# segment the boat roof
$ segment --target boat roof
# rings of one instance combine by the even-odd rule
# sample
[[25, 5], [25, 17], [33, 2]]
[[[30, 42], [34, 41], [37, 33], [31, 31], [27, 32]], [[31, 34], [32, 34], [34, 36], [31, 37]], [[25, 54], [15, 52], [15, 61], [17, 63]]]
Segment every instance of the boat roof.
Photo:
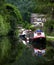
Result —
[[39, 29], [34, 32], [43, 32], [43, 31]]

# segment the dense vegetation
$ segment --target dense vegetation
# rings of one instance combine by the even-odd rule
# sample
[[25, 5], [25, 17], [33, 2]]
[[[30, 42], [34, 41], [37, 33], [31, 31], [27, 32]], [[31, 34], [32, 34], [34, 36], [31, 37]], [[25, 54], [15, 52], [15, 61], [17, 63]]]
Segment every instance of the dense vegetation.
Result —
[[[49, 65], [53, 64], [54, 58], [54, 54], [53, 56], [54, 52], [54, 51], [53, 47], [52, 47], [50, 42], [47, 42], [47, 49], [46, 56], [42, 57], [38, 57], [40, 58], [32, 56], [32, 53], [31, 49], [29, 49], [23, 45], [23, 44], [19, 42], [18, 34], [18, 30], [17, 28], [20, 23], [23, 27], [27, 28], [30, 28], [31, 24], [30, 23], [30, 17], [31, 13], [34, 13], [32, 12], [37, 13], [41, 13], [47, 15], [48, 19], [49, 18], [51, 19], [49, 20], [45, 23], [44, 30], [46, 33], [46, 34], [51, 35], [49, 34], [54, 35], [53, 31], [54, 32], [53, 28], [54, 30], [54, 19], [53, 21], [54, 15], [54, 3], [49, 0], [45, 1], [47, 0], [0, 0], [0, 65], [41, 65], [39, 64], [44, 65]], [[50, 54], [52, 55], [49, 55]], [[39, 62], [40, 61], [42, 62]]]
[[[28, 25], [29, 22], [30, 24], [30, 19], [31, 13], [36, 13], [45, 14], [46, 16], [46, 18], [48, 18], [46, 23], [47, 23], [49, 18], [50, 18], [51, 21], [54, 21], [54, 20], [51, 19], [54, 19], [54, 5], [53, 0], [46, 0], [48, 1], [44, 0], [19, 0], [21, 1], [17, 0], [11, 0], [13, 1], [7, 0], [7, 2], [8, 2], [15, 5], [16, 7], [17, 5], [17, 9], [18, 7], [22, 15], [23, 19], [23, 23], [21, 23], [25, 26], [24, 27], [28, 28], [29, 23]], [[49, 23], [49, 27], [48, 25], [46, 26], [45, 25], [45, 31], [49, 30], [48, 29], [52, 28], [51, 27], [50, 22]], [[54, 25], [51, 26], [54, 28]], [[54, 23], [52, 22], [51, 22], [52, 24]], [[54, 34], [50, 34], [53, 35], [54, 35]], [[27, 23], [27, 27], [26, 25]], [[47, 30], [46, 30], [46, 29], [47, 27]], [[26, 16], [26, 17], [25, 18], [25, 16]], [[48, 32], [48, 34], [49, 34], [49, 33]]]
[[5, 65], [5, 64], [14, 62], [17, 58], [18, 60], [17, 56], [18, 58], [21, 54], [22, 49], [21, 51], [22, 48], [23, 50], [23, 47], [21, 43], [19, 47], [19, 45], [17, 37], [18, 33], [16, 33], [17, 29], [18, 22], [22, 21], [22, 19], [21, 15], [19, 11], [14, 5], [8, 4], [4, 1], [6, 0], [1, 0], [0, 4], [2, 5], [0, 9], [0, 65]]

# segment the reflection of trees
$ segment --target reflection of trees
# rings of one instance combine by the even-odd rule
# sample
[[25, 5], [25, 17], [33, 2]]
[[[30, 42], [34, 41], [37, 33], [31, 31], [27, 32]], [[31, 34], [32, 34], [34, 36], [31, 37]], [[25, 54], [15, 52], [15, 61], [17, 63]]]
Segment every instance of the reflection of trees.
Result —
[[0, 64], [4, 65], [3, 64], [4, 62], [5, 64], [8, 58], [10, 53], [11, 45], [9, 40], [8, 37], [0, 37]]

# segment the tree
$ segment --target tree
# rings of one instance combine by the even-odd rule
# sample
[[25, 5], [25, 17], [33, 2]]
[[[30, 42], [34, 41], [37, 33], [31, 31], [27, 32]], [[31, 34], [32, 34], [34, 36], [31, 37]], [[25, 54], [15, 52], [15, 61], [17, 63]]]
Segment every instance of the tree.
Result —
[[54, 20], [50, 19], [52, 20], [50, 20], [46, 22], [45, 21], [44, 27], [44, 31], [45, 29], [46, 34], [51, 35], [53, 36], [54, 34], [53, 35], [54, 25]]
[[[2, 6], [3, 4], [4, 6], [3, 5], [1, 9], [0, 7], [0, 12], [1, 10], [0, 15], [0, 53], [1, 51], [0, 58], [0, 63], [1, 65], [5, 65], [5, 64], [14, 62], [16, 59], [17, 58], [19, 57], [19, 53], [20, 55], [22, 50], [22, 45], [20, 46], [18, 39], [16, 36], [16, 26], [17, 26], [19, 21], [22, 21], [22, 17], [19, 10], [13, 5], [9, 4], [7, 4], [3, 2]], [[17, 34], [18, 36], [18, 33]], [[7, 38], [6, 39], [6, 37], [7, 37]]]
[[18, 7], [23, 17], [23, 20], [30, 22], [30, 14], [32, 13], [36, 3], [32, 0], [22, 0], [18, 1], [20, 0], [15, 0], [11, 1], [7, 0], [9, 2], [12, 4], [13, 4]]
[[54, 7], [53, 3], [54, 5], [54, 0], [50, 0], [50, 2], [52, 5], [52, 19], [54, 19]]

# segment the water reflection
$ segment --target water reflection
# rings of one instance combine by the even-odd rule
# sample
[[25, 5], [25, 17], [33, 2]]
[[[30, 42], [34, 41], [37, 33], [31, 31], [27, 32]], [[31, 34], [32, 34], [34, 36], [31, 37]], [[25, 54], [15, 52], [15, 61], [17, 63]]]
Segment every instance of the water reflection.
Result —
[[17, 45], [15, 37], [11, 36], [4, 36], [0, 37], [0, 63], [1, 65], [3, 61], [3, 65], [5, 63], [10, 63], [11, 62], [12, 63], [15, 59], [18, 51], [16, 51], [17, 49]]

